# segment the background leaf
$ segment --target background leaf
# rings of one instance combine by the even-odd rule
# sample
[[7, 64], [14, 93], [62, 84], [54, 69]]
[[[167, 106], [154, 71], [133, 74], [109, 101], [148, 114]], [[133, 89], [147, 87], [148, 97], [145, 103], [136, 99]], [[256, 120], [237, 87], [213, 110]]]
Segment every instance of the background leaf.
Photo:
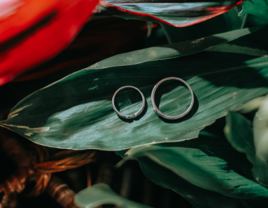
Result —
[[[112, 17], [110, 18], [102, 18], [94, 20], [94, 16], [92, 20], [87, 22], [72, 43], [64, 50], [54, 58], [32, 69], [15, 80], [16, 82], [21, 81], [25, 81], [35, 79], [39, 79], [54, 73], [65, 71], [70, 71], [65, 75], [95, 63], [105, 58], [121, 53], [137, 49], [137, 45], [141, 44], [144, 39], [148, 40], [146, 36], [148, 32], [148, 26], [146, 22], [134, 20], [125, 20], [121, 18]], [[155, 24], [152, 24], [152, 34], [160, 27]]]
[[239, 9], [236, 7], [223, 14], [216, 17], [200, 23], [186, 27], [177, 27], [171, 26], [167, 24], [160, 24], [163, 29], [168, 35], [172, 43], [179, 42], [196, 39], [211, 35], [233, 30], [241, 29], [242, 21], [241, 17], [238, 14]]
[[227, 1], [183, 1], [179, 0], [167, 1], [153, 1], [153, 2], [149, 0], [145, 1], [132, 1], [110, 0], [100, 1], [99, 12], [102, 11], [102, 14], [109, 14], [129, 19], [137, 19], [149, 21], [153, 21], [162, 22], [173, 26], [180, 27], [184, 27], [192, 25], [208, 20], [225, 12], [231, 9], [242, 2], [237, 0]]
[[189, 55], [197, 53], [214, 48], [215, 46], [235, 40], [239, 38], [250, 34], [262, 28], [263, 27], [256, 27], [252, 28], [248, 28], [226, 32], [205, 37], [194, 40], [187, 41], [161, 46], [152, 47], [136, 51], [126, 53], [117, 55], [103, 60], [89, 67], [89, 69], [102, 69], [110, 67], [118, 67], [122, 66], [135, 65], [151, 61], [170, 59]]
[[[253, 181], [250, 172], [251, 166], [244, 155], [234, 150], [226, 140], [223, 134], [223, 128], [224, 124], [221, 119], [200, 133], [200, 138], [196, 140], [192, 140], [179, 143], [162, 144], [144, 147], [131, 148], [128, 152], [125, 151], [115, 152], [123, 157], [138, 160], [142, 170], [148, 178], [160, 186], [171, 189], [178, 193], [193, 204], [196, 207], [252, 207], [262, 207], [267, 201], [267, 196], [262, 195], [268, 192], [266, 188]], [[264, 196], [264, 202], [259, 198]]]
[[268, 23], [268, 0], [252, 0], [250, 1], [243, 1], [243, 8], [240, 14], [244, 15], [247, 14], [251, 14], [261, 19], [259, 20], [262, 21], [263, 24]]
[[[198, 137], [199, 131], [206, 126], [212, 124], [216, 119], [226, 115], [227, 110], [235, 110], [238, 105], [268, 92], [267, 83], [268, 58], [264, 57], [246, 61], [253, 56], [227, 53], [216, 53], [204, 52], [182, 58], [167, 59], [174, 57], [192, 54], [201, 50], [240, 36], [250, 31], [244, 29], [201, 39], [163, 47], [155, 47], [134, 52], [118, 55], [95, 64], [88, 68], [68, 76], [32, 94], [21, 101], [14, 107], [7, 120], [0, 123], [4, 127], [16, 132], [36, 143], [57, 148], [86, 149], [119, 150], [141, 145], [166, 142], [182, 141]], [[153, 87], [159, 80], [169, 76], [176, 76], [184, 79], [191, 85], [196, 97], [196, 103], [192, 112], [182, 119], [174, 122], [168, 122], [157, 117], [151, 107], [150, 94]], [[141, 118], [130, 123], [118, 118], [114, 112], [110, 100], [115, 90], [124, 85], [133, 85], [141, 89], [147, 99], [148, 106]], [[177, 114], [185, 110], [190, 101], [187, 90], [180, 85], [166, 82], [168, 83], [158, 90], [158, 100], [162, 99], [161, 110], [168, 114]], [[121, 110], [126, 114], [135, 111], [140, 105], [140, 97], [133, 93], [129, 92], [118, 97]], [[148, 57], [140, 56], [147, 51]], [[162, 60], [160, 61], [146, 62], [152, 60]], [[44, 101], [48, 101], [44, 106]]]
[[[201, 139], [179, 143], [174, 143], [140, 147], [132, 148], [126, 153], [130, 158], [146, 157], [160, 165], [170, 170], [179, 176], [193, 184], [204, 189], [214, 191], [230, 197], [247, 199], [262, 198], [268, 198], [268, 189], [260, 185], [252, 180], [245, 177], [240, 174], [239, 173], [245, 164], [241, 161], [241, 157], [238, 157], [234, 150], [225, 142], [214, 139], [206, 139], [200, 135]], [[248, 163], [247, 169], [248, 173], [251, 167]], [[233, 169], [236, 165], [237, 169], [233, 170]], [[226, 152], [228, 152], [228, 156], [226, 156]]]
[[268, 171], [266, 159], [263, 158], [263, 151], [268, 146], [265, 146], [265, 141], [266, 137], [264, 138], [262, 137], [267, 127], [267, 121], [264, 120], [265, 126], [260, 125], [261, 120], [255, 120], [258, 118], [255, 118], [254, 125], [254, 140], [253, 137], [253, 130], [250, 122], [240, 114], [234, 112], [230, 112], [226, 117], [226, 121], [225, 134], [228, 140], [235, 149], [241, 152], [245, 153], [248, 159], [253, 165], [252, 173], [255, 180], [259, 183], [263, 185], [267, 186], [268, 182], [267, 181], [267, 177]]
[[75, 197], [74, 201], [77, 206], [81, 208], [92, 208], [105, 204], [112, 204], [116, 205], [121, 208], [148, 208], [150, 207], [131, 201], [126, 199], [118, 195], [114, 192], [112, 190], [108, 185], [104, 184], [98, 184], [87, 188], [79, 192]]
[[226, 117], [226, 125], [224, 130], [227, 140], [231, 143], [234, 148], [240, 152], [246, 153], [248, 160], [253, 163], [255, 155], [255, 152], [253, 140], [253, 131], [251, 126], [251, 122], [243, 117], [243, 116], [237, 113], [233, 112], [229, 112], [227, 116]]

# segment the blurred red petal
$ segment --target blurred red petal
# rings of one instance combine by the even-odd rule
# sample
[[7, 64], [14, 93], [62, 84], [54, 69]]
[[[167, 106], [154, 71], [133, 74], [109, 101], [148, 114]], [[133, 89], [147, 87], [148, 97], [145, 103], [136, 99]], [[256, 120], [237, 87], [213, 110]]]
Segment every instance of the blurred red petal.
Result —
[[4, 18], [0, 18], [0, 26], [1, 30], [0, 39], [0, 86], [11, 80], [18, 74], [54, 56], [66, 47], [75, 37], [81, 28], [89, 19], [98, 3], [99, 0], [46, 0], [20, 0], [24, 3], [17, 8], [15, 13], [9, 15]]

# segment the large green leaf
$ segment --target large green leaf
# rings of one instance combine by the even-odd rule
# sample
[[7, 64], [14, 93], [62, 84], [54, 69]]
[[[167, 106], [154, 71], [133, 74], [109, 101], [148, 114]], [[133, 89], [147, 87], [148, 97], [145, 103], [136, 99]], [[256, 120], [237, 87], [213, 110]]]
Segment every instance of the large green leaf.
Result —
[[268, 0], [251, 0], [249, 1], [243, 1], [243, 8], [240, 14], [244, 14], [243, 15], [247, 14], [251, 14], [261, 19], [258, 21], [262, 21], [263, 24], [267, 24], [268, 22]]
[[158, 185], [162, 187], [170, 189], [174, 191], [182, 196], [191, 203], [194, 207], [203, 208], [227, 208], [225, 207], [232, 208], [239, 208], [243, 207], [243, 200], [224, 196], [218, 193], [201, 188], [196, 186], [184, 179], [179, 176], [170, 170], [162, 166], [157, 163], [146, 157], [138, 158], [141, 168], [145, 175], [151, 180]]
[[[126, 152], [125, 151], [117, 152], [123, 157], [127, 155], [126, 159], [137, 159], [145, 175], [154, 182], [159, 185], [173, 190], [180, 194], [189, 201], [196, 207], [249, 207], [248, 203], [254, 202], [255, 207], [263, 207], [257, 205], [255, 200], [262, 198], [267, 200], [268, 194], [268, 189], [253, 181], [250, 172], [251, 166], [244, 155], [239, 153], [232, 148], [225, 138], [215, 134], [208, 130], [201, 131], [200, 138], [196, 140], [192, 140], [178, 143], [162, 144], [132, 148]], [[215, 129], [217, 133], [224, 128], [218, 129], [213, 125], [209, 128]]]
[[200, 139], [181, 143], [161, 144], [157, 145], [132, 148], [126, 153], [130, 158], [135, 158], [145, 157], [168, 169], [194, 185], [209, 190], [214, 191], [229, 197], [248, 199], [263, 198], [268, 198], [268, 189], [248, 178], [238, 173], [245, 168], [249, 174], [251, 165], [248, 164], [239, 157], [229, 144], [224, 141], [215, 140], [215, 138], [209, 139], [203, 137]]
[[148, 208], [150, 207], [131, 201], [126, 199], [118, 195], [113, 191], [111, 189], [108, 185], [104, 184], [98, 184], [87, 188], [79, 192], [75, 197], [74, 201], [77, 206], [81, 208], [92, 208], [105, 204], [112, 204], [116, 205], [121, 208]]
[[[238, 104], [243, 103], [268, 92], [267, 83], [268, 57], [264, 57], [250, 60], [253, 56], [227, 53], [214, 53], [208, 52], [196, 53], [203, 50], [250, 33], [249, 29], [243, 29], [191, 41], [165, 46], [146, 49], [118, 55], [95, 64], [90, 67], [70, 75], [26, 97], [15, 106], [6, 121], [2, 121], [0, 125], [18, 133], [36, 143], [57, 148], [84, 149], [118, 150], [146, 144], [181, 141], [198, 137], [199, 131], [219, 118], [226, 115], [227, 110], [236, 110]], [[183, 119], [173, 122], [163, 120], [156, 116], [151, 105], [150, 94], [153, 87], [159, 80], [170, 76], [176, 76], [185, 79], [191, 86], [196, 96], [194, 109]], [[124, 85], [133, 85], [141, 89], [147, 99], [147, 108], [142, 117], [132, 122], [127, 122], [118, 118], [114, 111], [110, 100], [115, 90]], [[190, 101], [187, 90], [181, 86], [170, 84], [158, 89], [157, 101], [162, 97], [161, 110], [168, 114], [180, 113], [186, 109]], [[123, 113], [131, 113], [141, 105], [140, 97], [131, 92], [125, 94], [118, 95], [120, 108]]]
[[[220, 45], [237, 39], [250, 34], [256, 34], [258, 30], [263, 27], [255, 27], [253, 28], [247, 28], [213, 35], [188, 41], [181, 42], [168, 45], [153, 47], [136, 51], [126, 53], [117, 55], [106, 59], [91, 66], [87, 69], [102, 69], [107, 68], [124, 66], [135, 65], [147, 62], [161, 60], [170, 59], [189, 55], [194, 54], [201, 52], [205, 50], [209, 50]], [[268, 34], [265, 29], [265, 34]]]

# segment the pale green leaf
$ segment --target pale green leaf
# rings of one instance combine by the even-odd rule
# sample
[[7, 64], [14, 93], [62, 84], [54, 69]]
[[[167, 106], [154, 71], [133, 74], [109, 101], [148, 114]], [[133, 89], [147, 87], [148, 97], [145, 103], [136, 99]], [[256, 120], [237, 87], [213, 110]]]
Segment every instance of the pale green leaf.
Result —
[[111, 204], [116, 205], [121, 208], [148, 208], [150, 207], [131, 201], [126, 199], [120, 196], [113, 191], [108, 185], [104, 184], [96, 184], [81, 191], [75, 196], [74, 203], [80, 208], [94, 208], [101, 205], [107, 204]]
[[254, 125], [254, 131], [252, 128], [251, 122], [239, 114], [234, 112], [230, 112], [226, 118], [226, 126], [224, 130], [226, 136], [231, 145], [237, 150], [241, 152], [245, 153], [248, 159], [253, 165], [252, 173], [255, 180], [259, 183], [263, 185], [268, 185], [267, 175], [268, 173], [267, 158], [267, 119], [260, 120], [256, 115], [254, 121], [253, 127]]

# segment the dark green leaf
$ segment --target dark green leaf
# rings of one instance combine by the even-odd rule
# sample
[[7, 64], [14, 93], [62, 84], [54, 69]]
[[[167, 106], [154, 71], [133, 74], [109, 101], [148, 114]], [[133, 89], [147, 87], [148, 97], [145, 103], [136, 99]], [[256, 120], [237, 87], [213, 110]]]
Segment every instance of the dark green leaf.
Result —
[[[220, 141], [214, 138], [205, 138], [201, 136], [200, 139], [187, 142], [163, 145], [164, 144], [159, 145], [147, 146], [132, 148], [125, 154], [134, 159], [145, 157], [169, 170], [196, 186], [209, 190], [214, 191], [229, 197], [248, 199], [261, 198], [268, 198], [268, 189], [255, 182], [251, 179], [249, 179], [238, 173], [245, 167], [249, 173], [251, 166], [244, 161], [239, 156], [226, 141]], [[150, 171], [156, 172], [153, 169]]]
[[81, 208], [94, 208], [101, 205], [106, 204], [112, 204], [116, 205], [121, 208], [148, 208], [150, 207], [131, 201], [126, 199], [118, 195], [114, 192], [111, 189], [108, 185], [104, 184], [98, 184], [87, 188], [79, 192], [75, 197], [74, 201], [77, 206]]
[[[163, 187], [171, 189], [178, 193], [194, 205], [194, 207], [203, 208], [224, 208], [228, 207], [237, 208], [246, 208], [250, 207], [259, 208], [265, 208], [267, 203], [267, 198], [261, 199], [258, 196], [257, 199], [240, 199], [222, 195], [213, 191], [206, 190], [196, 186], [191, 183], [192, 179], [188, 181], [182, 178], [183, 171], [177, 171], [175, 170], [185, 169], [185, 165], [180, 167], [183, 156], [184, 162], [188, 160], [186, 168], [190, 175], [194, 178], [200, 179], [200, 172], [206, 171], [211, 172], [215, 171], [215, 174], [211, 176], [219, 176], [222, 172], [225, 176], [222, 183], [228, 183], [232, 184], [233, 172], [238, 173], [240, 178], [247, 178], [252, 180], [250, 172], [251, 166], [247, 160], [246, 157], [235, 151], [228, 143], [223, 133], [223, 128], [225, 124], [224, 119], [220, 119], [212, 125], [207, 127], [201, 132], [198, 140], [194, 140], [178, 143], [157, 145], [165, 148], [165, 151], [160, 150], [164, 156], [170, 154], [174, 157], [168, 161], [165, 165], [162, 164], [163, 156], [150, 158], [151, 152], [148, 157], [145, 151], [136, 158], [140, 165], [142, 170], [147, 177], [155, 183]], [[180, 157], [174, 156], [175, 148], [178, 150], [188, 148], [189, 151], [198, 151], [202, 153], [197, 156], [201, 157], [201, 164], [199, 164], [199, 160], [196, 155], [181, 154]], [[209, 161], [212, 156], [212, 160], [217, 159], [225, 162], [226, 166], [221, 166], [218, 164], [209, 166], [204, 165], [204, 157], [208, 159]], [[125, 159], [127, 150], [115, 152]], [[196, 158], [197, 162], [191, 167], [189, 164], [193, 161], [188, 158]], [[251, 193], [252, 190], [256, 190], [255, 188], [242, 190], [241, 194], [246, 192]], [[228, 189], [232, 187], [225, 184], [221, 189]], [[212, 177], [204, 179], [213, 183], [214, 179]], [[246, 188], [237, 186], [235, 190], [239, 192], [239, 188]], [[195, 167], [197, 171], [191, 171]], [[256, 188], [260, 185], [256, 184]], [[153, 148], [149, 150], [154, 151]], [[197, 167], [202, 166], [201, 169]], [[166, 153], [170, 151], [172, 153]], [[228, 179], [230, 175], [230, 181]], [[194, 176], [196, 173], [197, 177]], [[226, 190], [227, 193], [230, 192]]]
[[[156, 47], [118, 55], [95, 64], [88, 68], [72, 74], [30, 95], [18, 103], [14, 108], [6, 121], [2, 121], [0, 125], [18, 133], [36, 143], [52, 147], [74, 149], [88, 149], [119, 150], [141, 145], [166, 142], [182, 141], [198, 137], [199, 131], [219, 118], [225, 116], [228, 110], [236, 110], [238, 105], [268, 92], [267, 85], [268, 57], [259, 58], [248, 61], [253, 56], [227, 53], [218, 53], [204, 52], [189, 56], [185, 55], [193, 54], [244, 35], [250, 33], [249, 29], [244, 29], [200, 39], [161, 47]], [[151, 107], [150, 94], [153, 87], [159, 80], [171, 76], [176, 76], [185, 79], [191, 86], [197, 98], [193, 110], [183, 119], [171, 123], [157, 117]], [[141, 118], [129, 123], [118, 118], [113, 109], [110, 101], [115, 90], [124, 85], [132, 85], [141, 89], [147, 99], [148, 107]], [[187, 90], [181, 86], [170, 84], [157, 90], [159, 100], [162, 95], [161, 110], [168, 114], [180, 113], [186, 109], [190, 101]], [[136, 110], [140, 105], [139, 97], [129, 91], [125, 96], [118, 95], [119, 105], [122, 112], [127, 114]], [[174, 57], [187, 56], [183, 58]]]
[[179, 42], [196, 39], [211, 35], [233, 30], [240, 29], [242, 24], [242, 19], [238, 15], [237, 9], [235, 8], [223, 14], [209, 20], [191, 26], [185, 27], [174, 27], [167, 24], [161, 24], [161, 26], [166, 34], [168, 35], [172, 43]]
[[186, 56], [207, 50], [210, 50], [215, 47], [222, 44], [235, 40], [239, 38], [250, 34], [262, 28], [263, 27], [256, 27], [254, 28], [248, 28], [222, 33], [193, 40], [176, 43], [168, 45], [153, 47], [136, 51], [126, 53], [118, 55], [108, 58], [89, 67], [88, 69], [102, 69], [110, 67], [117, 67], [124, 66], [135, 65], [151, 61], [170, 59], [178, 57]]
[[[217, 207], [249, 207], [248, 203], [252, 202], [256, 205], [256, 200], [262, 198], [267, 200], [268, 194], [268, 189], [253, 181], [250, 172], [251, 166], [244, 155], [240, 154], [232, 148], [225, 138], [215, 134], [207, 128], [205, 131], [201, 131], [200, 138], [196, 140], [192, 140], [178, 143], [162, 144], [150, 146], [137, 147], [131, 149], [125, 153], [127, 159], [137, 159], [144, 173], [150, 180], [163, 187], [171, 189], [180, 194], [189, 201], [196, 207], [212, 208]], [[124, 151], [116, 152], [122, 155]], [[210, 127], [215, 129], [215, 124]]]
[[239, 208], [243, 207], [243, 200], [236, 199], [229, 197], [224, 196], [218, 193], [201, 188], [196, 186], [184, 179], [179, 176], [170, 170], [162, 166], [146, 157], [142, 157], [137, 159], [138, 160], [142, 170], [147, 177], [159, 186], [170, 189], [174, 191], [182, 196], [191, 203], [194, 207], [203, 208], [227, 208], [225, 207], [232, 208]]

